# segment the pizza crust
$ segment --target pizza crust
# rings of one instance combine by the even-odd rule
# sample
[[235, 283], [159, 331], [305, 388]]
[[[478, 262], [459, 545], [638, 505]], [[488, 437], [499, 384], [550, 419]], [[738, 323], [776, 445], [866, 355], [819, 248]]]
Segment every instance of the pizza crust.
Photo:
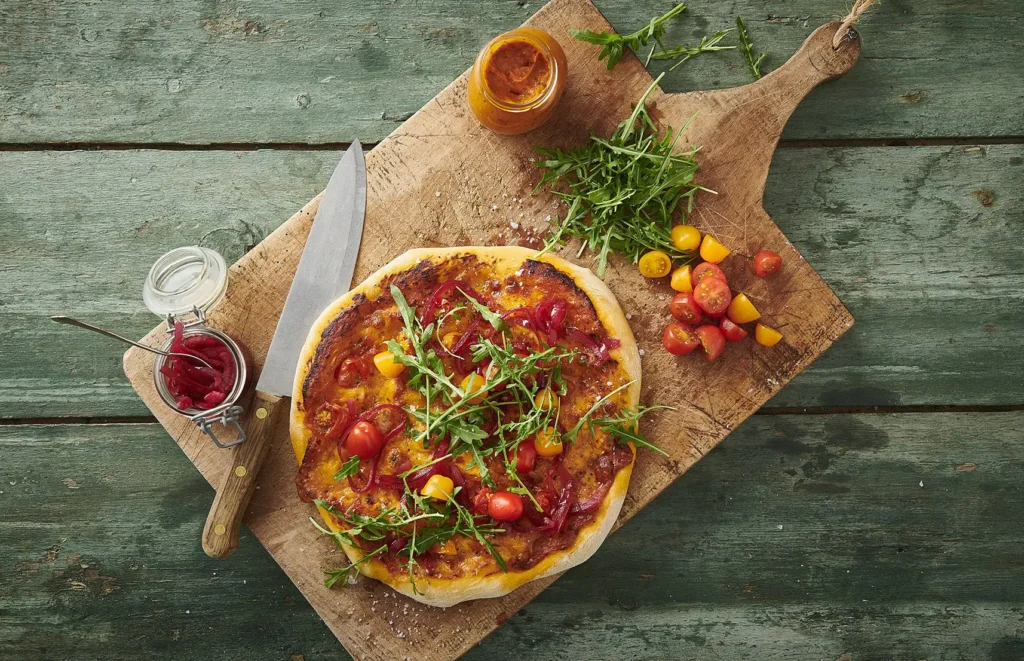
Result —
[[[395, 577], [375, 557], [357, 567], [361, 573], [384, 583], [415, 600], [432, 606], [447, 607], [467, 600], [500, 597], [528, 582], [562, 572], [587, 560], [607, 537], [619, 513], [626, 494], [633, 466], [633, 461], [618, 472], [594, 520], [580, 531], [572, 546], [550, 554], [528, 570], [453, 579], [422, 579], [417, 581], [415, 593], [407, 577]], [[290, 421], [290, 436], [297, 461], [301, 465], [311, 434], [305, 425], [305, 415], [302, 405], [302, 387], [310, 368], [323, 332], [339, 313], [351, 305], [359, 293], [373, 300], [381, 293], [380, 283], [389, 276], [412, 268], [424, 260], [443, 261], [458, 255], [471, 254], [495, 266], [496, 273], [512, 273], [537, 253], [532, 249], [510, 246], [506, 247], [465, 247], [412, 249], [395, 258], [325, 309], [313, 325], [300, 355], [293, 391]], [[608, 334], [620, 340], [620, 347], [610, 350], [611, 357], [620, 363], [633, 383], [625, 392], [628, 407], [638, 407], [641, 387], [640, 357], [634, 336], [618, 303], [607, 285], [589, 270], [552, 255], [545, 255], [536, 260], [548, 263], [573, 279], [575, 285], [588, 296]], [[353, 563], [363, 557], [360, 549], [343, 545], [346, 554]], [[337, 529], [327, 512], [317, 507], [328, 526]], [[631, 448], [635, 460], [635, 448]]]

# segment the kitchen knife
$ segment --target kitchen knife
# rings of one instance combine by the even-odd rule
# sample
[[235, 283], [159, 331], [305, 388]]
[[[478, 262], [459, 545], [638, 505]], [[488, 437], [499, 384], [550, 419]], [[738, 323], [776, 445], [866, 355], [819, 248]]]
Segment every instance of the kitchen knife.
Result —
[[327, 306], [350, 288], [360, 244], [365, 213], [366, 185], [365, 164], [360, 144], [356, 141], [347, 150], [334, 172], [323, 194], [280, 317], [250, 406], [243, 421], [247, 440], [232, 449], [232, 461], [218, 489], [204, 528], [202, 546], [207, 555], [216, 558], [227, 557], [237, 548], [241, 520], [255, 487], [259, 471], [272, 443], [272, 435], [279, 417], [286, 414], [300, 353], [313, 323]]

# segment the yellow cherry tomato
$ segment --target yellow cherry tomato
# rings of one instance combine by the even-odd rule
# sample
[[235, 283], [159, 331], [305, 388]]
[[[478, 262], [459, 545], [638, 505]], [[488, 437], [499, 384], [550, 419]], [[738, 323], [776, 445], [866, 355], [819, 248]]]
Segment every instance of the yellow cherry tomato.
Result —
[[732, 251], [709, 235], [705, 235], [700, 246], [700, 254], [702, 259], [707, 262], [717, 264], [723, 261]]
[[442, 344], [444, 348], [448, 349], [452, 349], [460, 337], [460, 334], [456, 332], [448, 332], [443, 336], [442, 340]]
[[667, 254], [661, 251], [654, 250], [646, 253], [640, 258], [638, 267], [641, 274], [648, 278], [659, 278], [668, 275], [671, 269], [671, 260]]
[[691, 266], [687, 265], [676, 269], [671, 273], [670, 285], [672, 289], [678, 292], [689, 292], [693, 291]]
[[454, 488], [454, 482], [449, 478], [442, 475], [432, 475], [421, 489], [420, 493], [424, 496], [439, 501], [448, 501]]
[[733, 298], [727, 310], [727, 315], [730, 320], [737, 324], [742, 324], [751, 322], [759, 319], [761, 315], [753, 304], [744, 293], [740, 293]]
[[376, 367], [381, 374], [388, 378], [393, 378], [398, 376], [404, 371], [405, 366], [395, 360], [395, 355], [390, 351], [384, 351], [376, 354], [372, 359]]
[[701, 241], [701, 235], [698, 229], [690, 225], [675, 225], [670, 232], [671, 239], [674, 247], [683, 252], [692, 252], [698, 249]]
[[554, 427], [548, 427], [537, 432], [534, 442], [538, 455], [542, 457], [551, 458], [561, 454], [563, 448], [561, 439]]
[[559, 404], [559, 400], [553, 391], [549, 388], [544, 388], [535, 396], [534, 403], [535, 407], [539, 409], [551, 409]]
[[760, 344], [767, 347], [773, 346], [782, 340], [784, 334], [761, 323], [757, 323], [755, 327], [755, 340]]
[[484, 377], [476, 373], [471, 373], [464, 378], [460, 385], [461, 389], [465, 392], [469, 403], [473, 404], [481, 402], [487, 396], [487, 392], [484, 388], [486, 381]]

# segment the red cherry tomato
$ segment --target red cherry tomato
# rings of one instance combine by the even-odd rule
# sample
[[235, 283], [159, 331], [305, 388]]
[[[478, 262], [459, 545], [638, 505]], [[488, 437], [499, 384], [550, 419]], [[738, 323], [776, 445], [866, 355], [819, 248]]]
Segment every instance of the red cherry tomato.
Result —
[[486, 515], [488, 512], [489, 502], [494, 494], [493, 490], [487, 487], [482, 487], [472, 496], [471, 501], [473, 511], [477, 514], [482, 515]]
[[519, 444], [517, 452], [517, 456], [515, 470], [519, 473], [524, 473], [533, 470], [537, 456], [537, 450], [533, 440], [528, 440]]
[[755, 254], [753, 261], [753, 268], [754, 272], [757, 277], [765, 278], [779, 271], [782, 264], [782, 257], [776, 253], [766, 250], [761, 250]]
[[748, 332], [743, 328], [736, 324], [726, 317], [722, 317], [719, 327], [726, 339], [731, 342], [738, 342], [744, 339], [748, 336]]
[[368, 421], [357, 421], [345, 439], [345, 447], [348, 451], [364, 460], [373, 458], [379, 453], [384, 443], [383, 437], [377, 428]]
[[507, 491], [498, 491], [490, 499], [488, 506], [488, 513], [494, 520], [509, 522], [518, 520], [522, 516], [524, 507], [522, 501], [519, 496]]
[[704, 353], [705, 360], [710, 362], [718, 358], [721, 354], [725, 346], [726, 340], [725, 336], [718, 327], [711, 325], [702, 325], [695, 330]]
[[702, 311], [695, 301], [691, 292], [683, 292], [675, 295], [672, 299], [669, 306], [670, 312], [675, 319], [686, 324], [693, 325], [699, 324], [703, 315]]
[[722, 280], [707, 277], [694, 288], [693, 298], [703, 311], [710, 316], [720, 316], [726, 312], [732, 300], [732, 295], [728, 285]]
[[704, 278], [717, 278], [727, 283], [727, 278], [722, 270], [718, 265], [708, 262], [703, 262], [694, 269], [691, 275], [691, 282], [694, 289]]
[[357, 386], [369, 373], [365, 364], [361, 359], [349, 358], [343, 361], [338, 368], [336, 374], [336, 380], [339, 385], [344, 388], [349, 388]]
[[663, 346], [668, 352], [674, 355], [686, 355], [698, 347], [700, 343], [692, 327], [688, 325], [678, 322], [673, 322], [669, 324], [664, 333], [663, 340]]

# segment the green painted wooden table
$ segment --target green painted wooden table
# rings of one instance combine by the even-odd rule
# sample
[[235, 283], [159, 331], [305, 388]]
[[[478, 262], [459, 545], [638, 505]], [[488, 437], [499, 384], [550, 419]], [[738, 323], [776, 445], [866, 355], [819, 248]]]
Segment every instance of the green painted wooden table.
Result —
[[[607, 543], [469, 654], [467, 658], [1024, 660], [1024, 447], [1024, 351], [1024, 217], [1024, 78], [1020, 74], [1021, 4], [1015, 0], [887, 0], [865, 17], [862, 59], [851, 74], [812, 93], [788, 126], [769, 178], [765, 207], [859, 319], [845, 338]], [[67, 312], [141, 336], [155, 321], [140, 303], [141, 281], [154, 258], [171, 247], [200, 242], [235, 260], [320, 190], [348, 140], [379, 141], [465, 68], [489, 36], [517, 25], [540, 6], [536, 1], [456, 0], [348, 2], [241, 0], [118, 3], [3, 0], [0, 4], [0, 659], [345, 659], [342, 648], [263, 549], [247, 534], [232, 561], [206, 559], [198, 540], [212, 491], [138, 400], [120, 371], [120, 346], [48, 322], [48, 315]], [[846, 12], [846, 3], [819, 0], [697, 1], [669, 31], [668, 42], [692, 42], [743, 17], [771, 67], [784, 61], [814, 27]], [[699, 58], [665, 77], [669, 92], [737, 85], [748, 76], [735, 52]], [[665, 1], [599, 0], [597, 4], [620, 30], [633, 30], [670, 6]]]

